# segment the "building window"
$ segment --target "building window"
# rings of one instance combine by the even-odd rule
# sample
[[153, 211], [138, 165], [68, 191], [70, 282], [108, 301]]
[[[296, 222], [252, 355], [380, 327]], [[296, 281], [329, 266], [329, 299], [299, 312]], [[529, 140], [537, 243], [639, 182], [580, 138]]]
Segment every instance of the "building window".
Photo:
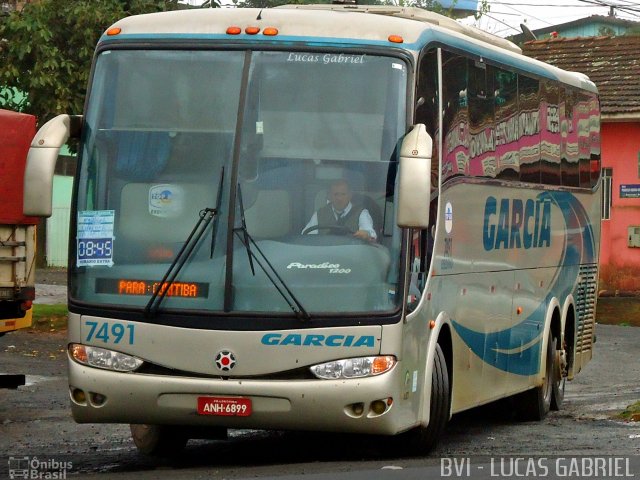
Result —
[[612, 195], [612, 176], [613, 168], [602, 168], [602, 220], [609, 220], [611, 215]]

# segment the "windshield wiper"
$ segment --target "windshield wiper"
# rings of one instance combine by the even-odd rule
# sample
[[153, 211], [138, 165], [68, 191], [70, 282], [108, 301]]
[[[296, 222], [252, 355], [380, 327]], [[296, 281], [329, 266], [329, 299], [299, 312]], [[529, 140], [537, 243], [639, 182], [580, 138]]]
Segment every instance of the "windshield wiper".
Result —
[[216, 199], [216, 203], [215, 208], [205, 208], [199, 212], [199, 219], [180, 250], [169, 267], [160, 283], [147, 304], [145, 308], [145, 316], [150, 317], [155, 316], [158, 310], [160, 304], [166, 296], [167, 292], [205, 232], [212, 219], [214, 219], [210, 251], [211, 258], [213, 258], [221, 201], [224, 176], [224, 166], [222, 166]]
[[[247, 252], [250, 268], [253, 276], [255, 276], [255, 270], [253, 262], [253, 255], [251, 251], [250, 244], [250, 236], [246, 227], [245, 212], [243, 203], [243, 199], [240, 184], [238, 184], [238, 193], [239, 205], [241, 217], [241, 225], [240, 229], [243, 233], [243, 238], [241, 240], [245, 246]], [[238, 229], [234, 229], [235, 234]]]
[[[290, 289], [266, 256], [258, 246], [248, 231], [246, 225], [242, 195], [240, 185], [238, 185], [238, 195], [241, 220], [241, 226], [233, 229], [233, 231], [244, 246], [247, 253], [252, 274], [255, 276], [253, 260], [255, 261], [278, 292], [287, 303], [296, 316], [302, 320], [310, 320], [311, 317]], [[268, 267], [268, 270], [252, 249], [251, 244], [260, 255]]]
[[145, 308], [145, 316], [150, 317], [155, 316], [160, 304], [165, 297], [171, 285], [188, 259], [205, 232], [212, 219], [217, 216], [218, 212], [217, 208], [204, 208], [199, 213], [199, 219], [180, 250], [169, 267], [150, 299]]

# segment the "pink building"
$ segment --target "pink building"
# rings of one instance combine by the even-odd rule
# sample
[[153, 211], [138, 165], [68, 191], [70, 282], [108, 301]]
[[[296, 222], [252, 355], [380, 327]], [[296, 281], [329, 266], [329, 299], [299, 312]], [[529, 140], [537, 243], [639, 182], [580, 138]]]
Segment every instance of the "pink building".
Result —
[[614, 293], [640, 292], [640, 36], [561, 38], [527, 42], [522, 49], [525, 54], [567, 70], [584, 72], [597, 84], [600, 93], [601, 109], [602, 175], [603, 212], [600, 266], [600, 292]]

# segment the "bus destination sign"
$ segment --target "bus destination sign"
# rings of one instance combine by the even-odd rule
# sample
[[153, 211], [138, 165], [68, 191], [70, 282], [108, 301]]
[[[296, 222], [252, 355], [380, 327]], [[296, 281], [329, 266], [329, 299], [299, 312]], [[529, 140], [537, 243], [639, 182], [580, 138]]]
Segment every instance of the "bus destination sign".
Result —
[[[151, 296], [160, 288], [161, 282], [157, 280], [124, 279], [112, 278], [98, 278], [96, 281], [96, 293], [102, 293], [122, 295], [143, 296]], [[206, 298], [208, 295], [208, 283], [184, 282], [174, 282], [170, 283], [165, 283], [160, 293], [165, 292], [166, 297], [197, 298]]]

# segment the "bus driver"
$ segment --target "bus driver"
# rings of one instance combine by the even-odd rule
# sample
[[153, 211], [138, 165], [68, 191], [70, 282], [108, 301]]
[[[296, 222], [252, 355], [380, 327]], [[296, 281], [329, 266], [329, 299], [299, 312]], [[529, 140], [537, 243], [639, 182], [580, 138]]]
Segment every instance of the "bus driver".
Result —
[[352, 193], [349, 184], [344, 180], [337, 180], [331, 184], [328, 196], [328, 203], [313, 214], [310, 220], [301, 233], [315, 234], [327, 227], [330, 231], [332, 227], [344, 227], [352, 232], [355, 237], [368, 241], [374, 241], [377, 237], [374, 227], [372, 218], [369, 212], [366, 208], [351, 203]]

